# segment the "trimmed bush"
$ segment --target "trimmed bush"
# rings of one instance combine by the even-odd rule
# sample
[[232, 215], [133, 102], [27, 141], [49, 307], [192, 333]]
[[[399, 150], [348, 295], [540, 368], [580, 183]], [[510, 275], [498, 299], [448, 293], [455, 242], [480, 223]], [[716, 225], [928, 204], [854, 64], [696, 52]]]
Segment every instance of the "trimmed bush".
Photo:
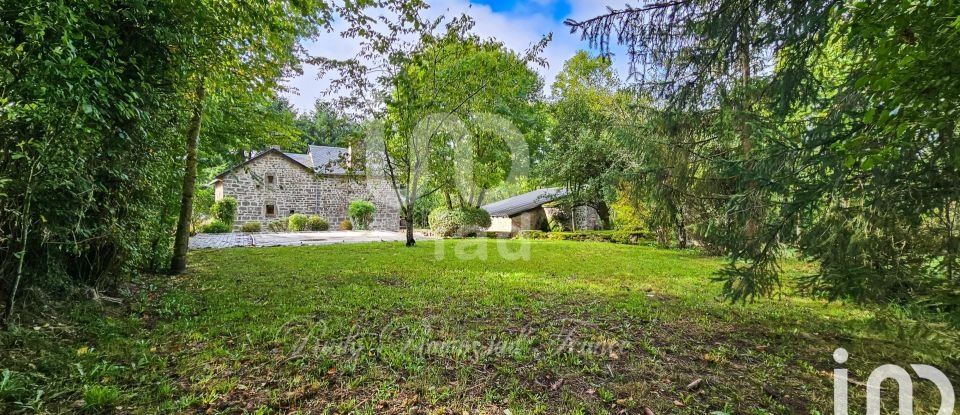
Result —
[[351, 230], [353, 229], [353, 225], [350, 221], [345, 219], [340, 224], [339, 230]]
[[654, 235], [647, 231], [590, 231], [568, 232], [544, 232], [536, 230], [520, 231], [518, 237], [524, 239], [558, 240], [581, 241], [609, 242], [612, 243], [636, 245], [646, 241], [650, 241], [654, 239]]
[[297, 213], [289, 216], [287, 220], [287, 230], [294, 232], [303, 231], [307, 229], [308, 218], [306, 215]]
[[267, 229], [272, 232], [283, 232], [287, 231], [287, 221], [283, 219], [277, 219], [267, 224]]
[[325, 231], [329, 230], [329, 223], [325, 219], [320, 217], [317, 215], [313, 215], [308, 218], [307, 223], [307, 228], [312, 231]]
[[438, 236], [445, 237], [449, 237], [454, 236], [459, 237], [476, 235], [491, 225], [491, 218], [485, 210], [478, 208], [463, 208], [450, 210], [442, 207], [431, 212], [428, 219], [431, 231]]
[[231, 232], [232, 228], [231, 226], [215, 218], [214, 220], [204, 225], [201, 230], [202, 233], [227, 233]]
[[212, 217], [232, 227], [235, 221], [237, 208], [237, 202], [235, 198], [231, 197], [226, 197], [221, 200], [216, 202], [211, 206], [210, 210]]
[[376, 208], [372, 202], [361, 200], [356, 200], [351, 202], [348, 211], [348, 213], [355, 227], [360, 230], [364, 230], [368, 229], [369, 225], [372, 221]]
[[261, 232], [262, 228], [261, 224], [258, 222], [245, 222], [239, 227], [242, 232], [252, 233], [257, 232]]

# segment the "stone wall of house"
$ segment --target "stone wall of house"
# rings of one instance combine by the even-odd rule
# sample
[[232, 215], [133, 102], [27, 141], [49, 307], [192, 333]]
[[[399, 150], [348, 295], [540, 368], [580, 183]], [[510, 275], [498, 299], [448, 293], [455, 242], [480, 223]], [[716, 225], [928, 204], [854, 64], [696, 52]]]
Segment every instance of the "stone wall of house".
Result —
[[343, 220], [348, 219], [348, 211], [350, 202], [354, 200], [367, 200], [372, 202], [376, 208], [374, 219], [369, 228], [380, 230], [398, 230], [400, 223], [400, 209], [396, 194], [387, 178], [374, 178], [368, 179], [363, 176], [329, 176], [317, 177], [316, 197], [318, 213], [330, 222], [332, 227], [338, 227]]
[[543, 207], [537, 207], [530, 210], [511, 216], [512, 224], [514, 232], [522, 230], [540, 230], [541, 226], [546, 219], [546, 215]]
[[578, 230], [598, 230], [602, 229], [602, 222], [596, 210], [592, 207], [584, 205], [573, 207], [571, 218], [573, 229]]
[[[385, 230], [397, 230], [399, 226], [399, 205], [389, 181], [383, 178], [371, 179], [368, 183], [364, 176], [317, 175], [307, 168], [279, 154], [271, 152], [227, 174], [217, 186], [223, 189], [216, 196], [231, 196], [237, 199], [238, 205], [235, 229], [247, 222], [260, 222], [265, 224], [277, 219], [285, 218], [294, 213], [315, 214], [325, 218], [334, 230], [348, 216], [347, 212], [350, 201], [363, 199], [373, 202], [376, 207], [375, 217], [370, 229]], [[273, 215], [267, 213], [267, 205], [274, 205]], [[267, 179], [273, 176], [273, 184]]]
[[540, 206], [509, 217], [491, 217], [491, 225], [487, 230], [493, 232], [508, 232], [515, 233], [522, 230], [541, 230], [541, 226], [546, 226], [551, 218], [560, 221], [567, 231], [598, 230], [602, 229], [602, 223], [595, 209], [585, 205], [581, 205], [570, 210], [555, 206]]
[[602, 223], [596, 210], [590, 206], [580, 205], [570, 209], [564, 209], [557, 206], [543, 206], [547, 219], [556, 219], [562, 223], [565, 229], [578, 231], [589, 230], [598, 230], [602, 229]]
[[512, 233], [516, 231], [513, 227], [513, 223], [511, 218], [503, 216], [498, 216], [494, 217], [491, 217], [491, 226], [486, 230], [490, 232], [495, 232]]

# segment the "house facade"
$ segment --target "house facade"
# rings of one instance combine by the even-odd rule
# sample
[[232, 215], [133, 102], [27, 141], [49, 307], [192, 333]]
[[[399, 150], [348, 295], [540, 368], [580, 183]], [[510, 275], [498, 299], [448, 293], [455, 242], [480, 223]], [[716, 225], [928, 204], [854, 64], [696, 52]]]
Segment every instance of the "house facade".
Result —
[[486, 231], [502, 233], [514, 233], [525, 230], [537, 230], [545, 227], [549, 220], [554, 219], [562, 223], [565, 228], [571, 230], [597, 230], [602, 228], [602, 223], [598, 214], [594, 208], [584, 205], [578, 205], [570, 209], [564, 209], [552, 203], [568, 195], [564, 188], [546, 188], [533, 191], [482, 206], [491, 216], [491, 225]]
[[348, 205], [355, 200], [366, 200], [375, 204], [376, 210], [370, 229], [381, 230], [398, 230], [400, 225], [400, 209], [396, 194], [388, 178], [380, 176], [368, 177], [362, 173], [356, 174], [350, 172], [351, 152], [346, 148], [319, 146], [310, 146], [306, 154], [285, 153], [275, 146], [218, 175], [213, 182], [216, 201], [230, 196], [237, 200], [235, 229], [248, 222], [259, 222], [264, 225], [275, 220], [285, 218], [295, 213], [320, 216], [326, 219], [334, 229], [348, 217]]

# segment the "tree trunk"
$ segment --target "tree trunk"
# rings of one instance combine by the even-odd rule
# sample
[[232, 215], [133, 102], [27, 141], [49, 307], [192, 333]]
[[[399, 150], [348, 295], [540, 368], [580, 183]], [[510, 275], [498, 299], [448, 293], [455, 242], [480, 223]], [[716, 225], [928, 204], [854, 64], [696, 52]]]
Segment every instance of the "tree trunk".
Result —
[[485, 195], [486, 189], [481, 189], [479, 193], [474, 207], [480, 208], [479, 207], [483, 205], [482, 204], [485, 197]]
[[453, 209], [453, 205], [451, 197], [449, 192], [445, 191], [444, 192], [446, 204], [448, 209], [451, 210]]
[[[751, 76], [751, 65], [749, 35], [744, 28], [741, 34], [738, 55], [742, 92], [740, 107], [740, 124], [741, 147], [745, 161], [744, 165], [747, 169], [751, 169], [751, 156], [753, 144], [751, 135], [751, 131], [748, 121], [748, 113], [752, 107], [749, 97], [749, 83]], [[744, 245], [751, 253], [756, 249], [755, 244], [759, 230], [759, 219], [760, 214], [755, 205], [756, 200], [755, 196], [756, 186], [750, 179], [746, 184], [746, 220], [744, 230]]]
[[182, 273], [186, 268], [186, 258], [189, 240], [189, 234], [192, 215], [192, 209], [197, 171], [197, 149], [203, 111], [205, 92], [204, 82], [202, 77], [197, 86], [194, 107], [186, 139], [187, 156], [183, 181], [180, 211], [174, 246], [174, 253], [171, 261], [170, 272], [176, 274]]
[[686, 249], [688, 240], [685, 226], [685, 221], [683, 211], [684, 210], [680, 209], [678, 217], [677, 230], [677, 240], [679, 249]]
[[414, 212], [413, 205], [408, 205], [408, 207], [405, 211], [406, 229], [406, 247], [413, 247], [416, 243], [413, 230], [414, 228]]
[[750, 46], [746, 43], [748, 39], [744, 38], [741, 42], [739, 53], [740, 74], [744, 90], [741, 105], [741, 146], [745, 158], [749, 159], [752, 151], [752, 140], [750, 136], [751, 131], [746, 120], [746, 113], [750, 108], [750, 103], [748, 97], [748, 85], [751, 77], [750, 54]]
[[21, 224], [22, 228], [21, 241], [22, 247], [19, 253], [17, 272], [6, 304], [6, 309], [3, 317], [0, 321], [4, 327], [8, 324], [14, 313], [17, 292], [22, 279], [25, 260], [26, 260], [30, 227], [30, 213], [32, 198], [32, 187], [34, 174], [37, 165], [36, 162], [31, 162], [30, 174], [28, 176], [26, 190], [24, 197], [24, 207], [21, 213]]

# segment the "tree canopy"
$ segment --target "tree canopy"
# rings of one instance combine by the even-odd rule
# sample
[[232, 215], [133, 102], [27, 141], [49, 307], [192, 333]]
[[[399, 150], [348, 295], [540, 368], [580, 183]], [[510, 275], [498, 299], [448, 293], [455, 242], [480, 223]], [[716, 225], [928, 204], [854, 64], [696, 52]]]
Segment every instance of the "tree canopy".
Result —
[[957, 4], [925, 2], [747, 2], [714, 0], [705, 2], [667, 2], [616, 10], [589, 20], [567, 22], [591, 42], [607, 51], [613, 39], [629, 48], [637, 86], [657, 98], [655, 124], [670, 153], [694, 155], [699, 168], [681, 172], [689, 183], [679, 203], [705, 212], [696, 225], [703, 240], [731, 254], [730, 266], [719, 276], [732, 300], [773, 293], [781, 284], [778, 259], [789, 246], [821, 264], [818, 272], [807, 279], [804, 287], [830, 297], [872, 302], [924, 303], [934, 310], [956, 310], [957, 259], [958, 235], [955, 229], [957, 197], [957, 111], [956, 48], [945, 47], [960, 37]]

